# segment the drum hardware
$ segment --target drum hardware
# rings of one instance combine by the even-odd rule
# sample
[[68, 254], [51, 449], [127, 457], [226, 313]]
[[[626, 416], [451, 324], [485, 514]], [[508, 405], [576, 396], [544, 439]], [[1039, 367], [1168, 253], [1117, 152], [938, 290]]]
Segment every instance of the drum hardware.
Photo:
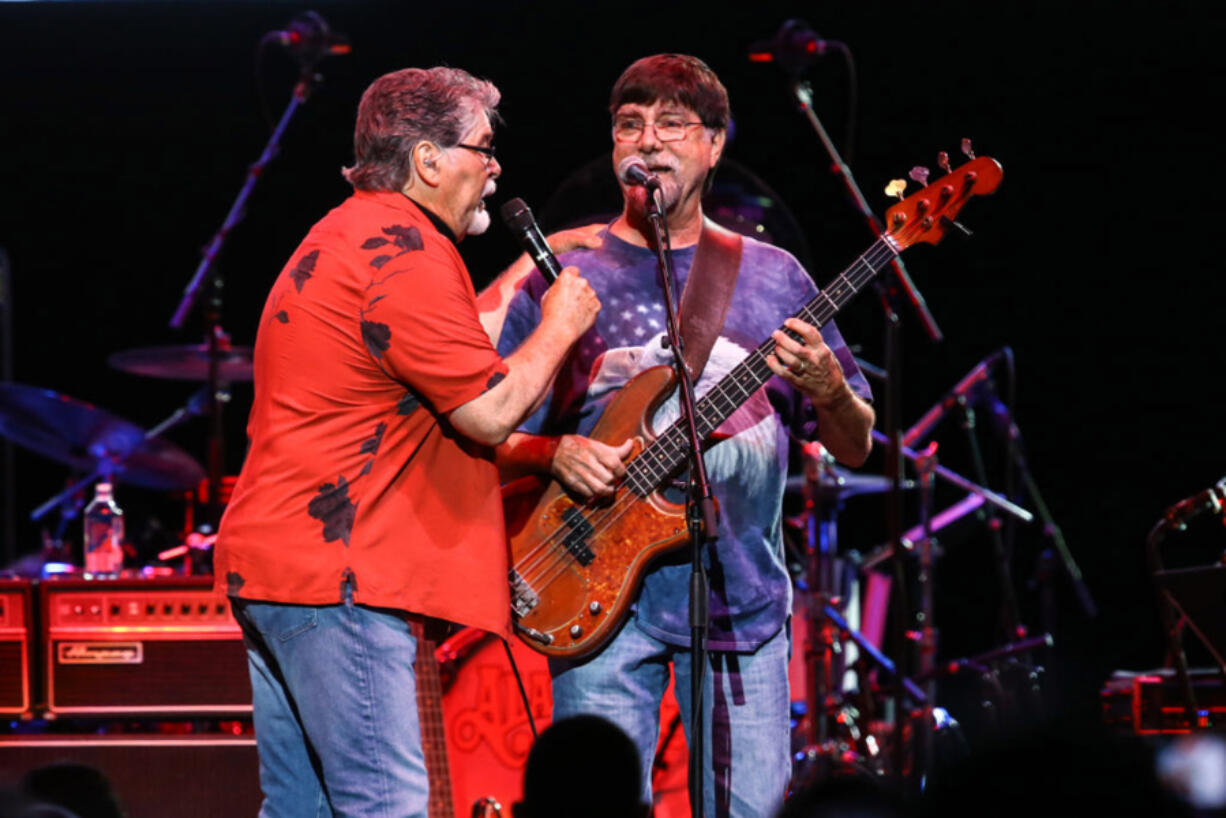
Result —
[[193, 531], [187, 535], [184, 543], [158, 553], [157, 560], [164, 563], [183, 558], [183, 568], [182, 573], [189, 575], [196, 573], [193, 569], [193, 563], [196, 558], [192, 552], [210, 553], [215, 543], [217, 537], [216, 533], [206, 535], [200, 532]]
[[1031, 663], [1029, 659], [1035, 652], [1050, 649], [1054, 644], [1053, 636], [1046, 633], [1002, 645], [973, 656], [944, 661], [933, 667], [925, 677], [916, 677], [921, 683], [964, 676], [976, 685], [967, 704], [969, 714], [973, 711], [975, 724], [967, 727], [985, 735], [998, 735], [1003, 731], [1024, 730], [1043, 720], [1045, 713], [1043, 698], [1043, 683], [1046, 673], [1044, 666]]
[[[191, 456], [159, 435], [192, 414], [191, 403], [154, 428], [147, 431], [96, 406], [50, 390], [13, 383], [0, 384], [0, 434], [38, 454], [66, 465], [76, 472], [89, 472], [90, 478], [73, 487], [74, 491], [101, 475], [113, 481], [158, 490], [184, 489], [194, 485], [203, 475], [203, 469]], [[58, 495], [50, 503], [36, 511], [31, 518], [37, 520], [65, 495]]]
[[1206, 649], [1225, 677], [1226, 671], [1226, 630], [1220, 624], [1220, 606], [1226, 584], [1226, 555], [1219, 555], [1215, 562], [1205, 566], [1181, 569], [1166, 569], [1162, 557], [1162, 548], [1170, 534], [1186, 531], [1190, 521], [1206, 513], [1221, 517], [1226, 511], [1226, 476], [1212, 486], [1169, 507], [1147, 536], [1146, 547], [1149, 566], [1158, 588], [1158, 612], [1167, 648], [1167, 664], [1172, 666], [1182, 695], [1185, 722], [1190, 728], [1208, 726], [1208, 718], [1202, 719], [1183, 642], [1184, 628], [1190, 629]]
[[[59, 441], [70, 447], [59, 450], [45, 449], [43, 453], [74, 466], [78, 463], [90, 468], [87, 475], [31, 512], [31, 520], [39, 520], [52, 508], [63, 503], [96, 479], [133, 484], [155, 489], [185, 489], [203, 478], [204, 471], [190, 455], [158, 436], [201, 411], [203, 406], [202, 392], [198, 392], [160, 424], [147, 431], [93, 407], [47, 390], [31, 390], [23, 386], [26, 406], [41, 402], [56, 405], [61, 417], [49, 427], [40, 421], [43, 430], [58, 429], [62, 436]], [[4, 385], [4, 391], [17, 385]], [[72, 453], [75, 457], [56, 457]], [[42, 396], [31, 401], [38, 392]]]
[[47, 389], [12, 383], [0, 384], [0, 434], [44, 457], [64, 464], [75, 472], [86, 474], [31, 512], [30, 518], [37, 522], [54, 509], [58, 511], [58, 522], [53, 530], [43, 530], [42, 569], [55, 571], [71, 568], [73, 548], [64, 542], [65, 529], [76, 518], [85, 498], [82, 490], [96, 480], [101, 479], [158, 490], [185, 489], [204, 478], [204, 470], [192, 456], [159, 435], [201, 411], [205, 399], [200, 391], [155, 428], [146, 430], [93, 405]]
[[[1012, 414], [1015, 377], [1013, 351], [1007, 345], [981, 361], [906, 433], [906, 441], [912, 442], [925, 436], [947, 411], [957, 408], [960, 412], [978, 482], [986, 486], [987, 481], [977, 438], [974, 433], [976, 424], [974, 406], [985, 405], [992, 426], [1006, 445], [1006, 461], [1010, 465], [1005, 474], [1006, 496], [1016, 496], [1015, 483], [1020, 478], [1025, 494], [1033, 504], [1041, 521], [1043, 534], [1050, 542], [1052, 554], [1045, 554], [1044, 559], [1056, 557], [1071, 583], [1083, 612], [1090, 619], [1097, 615], [1096, 605], [1083, 580], [1081, 572], [1065, 541], [1061, 530], [1052, 517], [1029, 470], [1021, 431]], [[1009, 571], [1009, 550], [1002, 541], [993, 509], [986, 508], [981, 512], [989, 524], [1002, 598], [1002, 620], [1009, 639], [1023, 636]], [[1044, 613], [1043, 630], [1051, 633], [1055, 628], [1051, 584], [1044, 584], [1040, 591], [1046, 595], [1041, 608]], [[1007, 402], [1001, 399], [990, 376], [993, 368], [1003, 361], [1007, 374]], [[1002, 510], [1010, 511], [998, 503], [992, 503]], [[1014, 513], [1016, 519], [1031, 521]]]
[[[1009, 347], [1003, 347], [980, 362], [904, 434], [904, 442], [910, 445], [923, 438], [949, 411], [956, 409], [961, 418], [961, 426], [965, 433], [975, 477], [979, 485], [987, 485], [988, 481], [982, 452], [976, 433], [976, 419], [975, 404], [989, 397], [996, 398], [991, 373], [1001, 361], [1006, 362], [1009, 372], [1013, 372], [1013, 353]], [[980, 512], [986, 524], [993, 554], [1000, 597], [1000, 621], [1009, 638], [1025, 637], [1025, 629], [1022, 625], [1010, 568], [1010, 562], [1002, 534], [1002, 526], [991, 506], [987, 506]], [[1011, 487], [1013, 474], [1010, 470], [1008, 478]]]
[[[806, 662], [805, 711], [801, 732], [804, 741], [794, 754], [799, 779], [818, 779], [837, 767], [851, 766], [882, 773], [882, 761], [875, 738], [858, 726], [860, 711], [844, 699], [841, 682], [845, 672], [843, 642], [851, 640], [862, 654], [892, 677], [898, 672], [894, 663], [851, 625], [842, 612], [846, 596], [842, 592], [854, 571], [842, 571], [837, 546], [837, 516], [846, 497], [889, 491], [893, 483], [874, 475], [857, 475], [839, 468], [821, 444], [814, 441], [803, 446], [804, 465], [803, 484], [807, 530], [804, 579], [799, 588], [808, 595], [808, 637], [804, 646]], [[924, 693], [908, 679], [903, 680], [916, 703], [924, 701]], [[789, 487], [797, 486], [797, 480], [788, 480]], [[904, 487], [915, 486], [908, 480]]]
[[[934, 448], [922, 453], [903, 447], [903, 455], [917, 466], [918, 480], [899, 480], [904, 491], [919, 488], [922, 523], [906, 531], [901, 541], [905, 550], [916, 558], [919, 605], [907, 642], [917, 647], [917, 676], [910, 678], [845, 617], [837, 581], [837, 514], [845, 497], [889, 491], [892, 482], [885, 478], [851, 473], [839, 468], [817, 443], [805, 448], [805, 475], [788, 479], [788, 488], [806, 490], [806, 520], [809, 546], [806, 551], [804, 586], [822, 605], [810, 607], [810, 644], [806, 647], [807, 717], [801, 728], [806, 742], [796, 753], [801, 777], [817, 775], [845, 766], [882, 773], [904, 764], [908, 770], [927, 770], [937, 752], [932, 743], [944, 720], [954, 724], [936, 703], [935, 678], [951, 667], [971, 669], [977, 659], [985, 663], [1050, 644], [1049, 635], [1024, 640], [939, 668], [935, 665], [937, 634], [932, 609], [932, 572], [940, 551], [936, 536], [989, 503], [1026, 522], [1034, 517], [1027, 510], [937, 463]], [[834, 683], [842, 676], [843, 642], [851, 642], [861, 658], [854, 664], [863, 681], [874, 668], [901, 687], [907, 707], [892, 716], [896, 729], [906, 735], [881, 740], [878, 731], [869, 728], [877, 708], [870, 684], [861, 681], [862, 706], [854, 707]], [[880, 544], [854, 566], [861, 576], [876, 577], [894, 556], [894, 543]], [[964, 499], [930, 516], [934, 486], [938, 477], [969, 492]], [[910, 755], [903, 761], [892, 759], [881, 748], [904, 740]], [[1003, 690], [989, 699], [1000, 702], [1004, 697]]]
[[[167, 379], [203, 381], [209, 380], [210, 350], [208, 343], [195, 345], [140, 348], [114, 353], [107, 358], [110, 367], [132, 374]], [[249, 347], [232, 347], [227, 336], [219, 344], [217, 362], [218, 368], [217, 379], [222, 382], [249, 381], [253, 379], [253, 350]]]
[[499, 818], [503, 815], [501, 803], [497, 799], [489, 797], [483, 797], [474, 802], [470, 818]]
[[[948, 507], [932, 517], [930, 526], [931, 534], [935, 535], [951, 526], [970, 513], [982, 507], [984, 500], [982, 496], [969, 493], [964, 499]], [[886, 542], [877, 546], [858, 562], [860, 572], [875, 570], [893, 557], [895, 544]], [[908, 530], [902, 538], [902, 547], [908, 551], [913, 551], [916, 542], [924, 536], [924, 527], [920, 525]], [[939, 539], [933, 543], [939, 557], [940, 552]]]
[[[991, 504], [1022, 521], [1028, 523], [1034, 521], [1034, 514], [999, 494], [966, 478], [942, 465], [936, 464], [934, 471], [935, 476], [972, 494], [979, 496], [982, 500]], [[920, 457], [919, 453], [908, 447], [902, 447], [902, 456], [906, 459], [914, 462]], [[874, 442], [884, 445], [888, 444], [888, 438], [878, 430], [872, 429], [872, 435]]]
[[[315, 71], [317, 62], [332, 53], [348, 53], [312, 48], [298, 51], [300, 72], [289, 101], [258, 159], [249, 166], [244, 183], [218, 229], [202, 252], [201, 260], [184, 289], [182, 297], [169, 322], [171, 329], [179, 330], [199, 303], [203, 300], [204, 350], [187, 347], [186, 355], [168, 367], [170, 371], [192, 372], [192, 379], [206, 381], [211, 402], [208, 441], [207, 472], [210, 488], [205, 521], [214, 531], [220, 520], [221, 508], [218, 500], [223, 472], [224, 446], [223, 401], [219, 398], [227, 371], [236, 376], [245, 372], [245, 363], [232, 357], [236, 352], [222, 326], [224, 277], [214, 263], [222, 251], [226, 240], [246, 214], [248, 201], [267, 166], [280, 152], [280, 142], [296, 111], [309, 100], [316, 86], [324, 77]], [[327, 30], [323, 19], [313, 13], [299, 18], [314, 31]], [[152, 369], [161, 369], [164, 361], [153, 365]], [[182, 373], [170, 376], [162, 373], [160, 377], [183, 377]]]

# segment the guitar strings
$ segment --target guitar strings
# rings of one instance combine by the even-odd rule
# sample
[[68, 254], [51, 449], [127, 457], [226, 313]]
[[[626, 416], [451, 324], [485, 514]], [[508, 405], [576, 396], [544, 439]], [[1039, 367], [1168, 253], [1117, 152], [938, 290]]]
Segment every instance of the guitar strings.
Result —
[[[896, 236], [883, 235], [868, 250], [798, 312], [798, 316], [808, 317], [818, 328], [839, 312], [840, 306], [831, 299], [829, 293], [839, 294], [838, 283], [841, 279], [852, 286], [852, 291], [846, 297], [854, 296], [888, 261], [914, 242], [914, 237], [900, 243], [904, 233], [925, 232], [930, 229], [938, 212], [949, 209], [953, 202], [946, 202], [926, 219], [906, 222]], [[566, 529], [560, 526], [543, 538], [541, 544], [524, 556], [520, 563], [524, 568], [523, 573], [515, 566], [520, 578], [532, 588], [540, 581], [539, 588], [544, 589], [565, 572], [575, 557], [556, 537]], [[713, 395], [725, 397], [724, 384], [730, 381], [736, 384], [734, 374], [745, 365], [755, 366], [765, 363], [765, 356], [774, 351], [775, 343], [768, 338], [730, 373], [713, 387], [696, 408], [702, 418], [701, 407], [712, 402], [707, 399]], [[630, 509], [618, 507], [637, 501], [637, 496], [632, 498], [625, 494], [608, 507], [599, 518], [585, 519], [589, 524], [593, 535], [599, 535], [619, 520]], [[633, 463], [638, 463], [644, 455], [667, 444], [678, 426], [675, 422], [671, 427], [649, 444]], [[832, 307], [828, 315], [809, 317], [818, 299], [823, 299]], [[542, 570], [554, 569], [551, 575], [542, 580], [538, 571], [541, 561], [549, 558], [551, 551], [556, 558]], [[642, 489], [649, 494], [654, 491], [653, 486], [678, 464], [674, 463]], [[847, 274], [861, 273], [860, 265], [868, 268], [856, 283]], [[955, 213], [968, 191], [964, 190]], [[533, 572], [533, 580], [529, 579], [529, 572]], [[531, 565], [526, 564], [538, 557]]]
[[[796, 314], [821, 327], [841, 309], [828, 293], [840, 294], [839, 282], [844, 280], [851, 288], [850, 296], [855, 294], [897, 253], [886, 239], [882, 238], [825, 289], [821, 291]], [[524, 555], [513, 569], [534, 592], [545, 589], [564, 573], [576, 558], [559, 538], [570, 534], [570, 528], [563, 523], [541, 539], [541, 543]], [[762, 375], [769, 371], [764, 359], [777, 347], [773, 340], [767, 339], [709, 391], [696, 407], [703, 421], [702, 407], [713, 403], [712, 397], [727, 398], [725, 382], [737, 383], [734, 375], [743, 368], [756, 369], [754, 375]], [[617, 497], [610, 506], [594, 510], [587, 522], [592, 526], [592, 537], [598, 536], [622, 518], [640, 498], [635, 492], [626, 492]], [[663, 433], [647, 445], [631, 465], [639, 463], [646, 454], [666, 469], [641, 488], [650, 494], [658, 482], [678, 465], [667, 458], [657, 459], [658, 450], [666, 447], [678, 426], [676, 422]], [[815, 314], [822, 300], [830, 307], [826, 316]], [[622, 483], [630, 482], [630, 475]]]
[[[535, 591], [546, 588], [569, 568], [575, 557], [557, 537], [570, 532], [564, 524], [542, 538], [541, 544], [524, 556], [516, 567], [517, 574]], [[858, 292], [896, 252], [883, 237], [845, 272], [839, 275], [827, 290], [838, 293], [837, 284], [841, 278], [852, 287], [852, 295]], [[588, 520], [594, 536], [601, 534], [623, 517], [640, 497], [625, 493], [610, 506], [600, 510]], [[827, 322], [840, 308], [823, 289], [796, 314], [814, 320], [818, 327]], [[730, 375], [743, 367], [765, 369], [765, 359], [777, 345], [768, 338], [744, 360]], [[643, 450], [636, 462], [663, 441], [665, 446], [678, 425], [675, 423]], [[710, 393], [722, 393], [724, 385], [730, 378], [726, 376], [710, 390], [696, 408], [709, 403]], [[831, 307], [827, 316], [812, 315], [816, 304], [823, 299]], [[860, 281], [852, 281], [847, 273], [862, 273], [859, 268], [872, 256], [877, 256], [867, 262], [867, 274], [860, 276]], [[678, 465], [675, 463], [656, 478], [653, 484]], [[550, 561], [542, 567], [543, 560]], [[884, 249], [884, 255], [878, 255]]]

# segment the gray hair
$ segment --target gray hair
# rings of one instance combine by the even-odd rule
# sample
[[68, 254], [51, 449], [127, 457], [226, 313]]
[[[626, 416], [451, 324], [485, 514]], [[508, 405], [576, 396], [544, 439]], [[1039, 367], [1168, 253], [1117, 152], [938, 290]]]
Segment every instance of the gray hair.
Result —
[[424, 140], [446, 148], [455, 146], [483, 112], [495, 123], [500, 93], [492, 83], [479, 79], [460, 69], [447, 67], [436, 67], [431, 69], [408, 68], [386, 74], [375, 80], [364, 93], [359, 104], [354, 136], [355, 165], [342, 170], [343, 176], [358, 190], [401, 190], [412, 172], [412, 150]]

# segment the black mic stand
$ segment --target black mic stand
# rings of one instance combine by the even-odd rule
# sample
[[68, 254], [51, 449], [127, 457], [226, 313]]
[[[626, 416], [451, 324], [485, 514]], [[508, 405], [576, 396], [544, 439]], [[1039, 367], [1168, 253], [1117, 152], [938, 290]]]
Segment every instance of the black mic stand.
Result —
[[647, 185], [647, 214], [653, 233], [664, 298], [668, 341], [673, 357], [678, 390], [680, 416], [684, 421], [689, 441], [689, 479], [687, 487], [686, 515], [691, 547], [691, 573], [689, 593], [689, 613], [691, 632], [691, 731], [689, 749], [689, 797], [692, 818], [701, 818], [703, 799], [702, 761], [705, 741], [702, 697], [705, 674], [709, 599], [708, 580], [702, 561], [703, 548], [716, 539], [717, 525], [715, 503], [709, 481], [696, 423], [694, 387], [692, 378], [685, 363], [674, 298], [675, 282], [668, 228], [658, 199], [659, 184], [654, 182]]
[[207, 383], [211, 402], [207, 460], [208, 503], [205, 518], [215, 531], [220, 519], [220, 500], [224, 451], [224, 431], [222, 407], [229, 397], [219, 378], [220, 358], [229, 339], [221, 324], [224, 278], [214, 264], [230, 232], [244, 218], [246, 204], [265, 168], [279, 152], [281, 138], [299, 107], [306, 102], [322, 77], [314, 72], [314, 61], [323, 57], [323, 53], [313, 53], [309, 59], [304, 57], [300, 62], [301, 71], [288, 105], [259, 158], [249, 168], [246, 180], [219, 229], [203, 252], [203, 258], [185, 289], [183, 296], [169, 324], [172, 329], [180, 329], [199, 298], [206, 279], [212, 284], [204, 316], [209, 361]]
[[[1027, 637], [1026, 629], [1022, 622], [1014, 588], [1009, 557], [1002, 538], [1000, 521], [990, 504], [981, 508], [979, 514], [986, 524], [992, 549], [999, 588], [1001, 594], [999, 616], [1007, 636], [1006, 641], [1010, 642]], [[976, 479], [980, 485], [988, 485], [986, 468], [976, 432], [976, 416], [974, 408], [964, 395], [958, 398], [958, 406], [963, 419], [961, 425], [966, 434], [968, 448]]]
[[[1014, 420], [1009, 407], [997, 399], [993, 408], [998, 420], [1004, 425], [1008, 446], [1008, 457], [1020, 474], [1026, 493], [1030, 498], [1042, 523], [1044, 536], [1049, 540], [1073, 586], [1073, 590], [1086, 617], [1092, 619], [1097, 617], [1097, 607], [1085, 583], [1080, 569], [1067, 545], [1061, 530], [1054, 520], [1029, 469], [1023, 446], [1021, 431]], [[1053, 631], [1054, 622], [1043, 622], [1045, 631]]]
[[[889, 441], [886, 455], [885, 474], [893, 483], [887, 498], [886, 519], [891, 541], [895, 544], [895, 582], [900, 598], [894, 622], [893, 634], [898, 647], [907, 644], [905, 614], [909, 609], [905, 591], [905, 567], [902, 544], [902, 449], [900, 424], [901, 382], [901, 340], [902, 318], [897, 304], [905, 298], [919, 317], [926, 333], [934, 343], [944, 339], [922, 296], [911, 281], [900, 259], [896, 255], [890, 263], [895, 273], [889, 286], [876, 282], [886, 320], [885, 357], [887, 374], [883, 414], [885, 433]], [[841, 177], [853, 202], [878, 239], [884, 234], [883, 227], [871, 209], [812, 106], [812, 91], [807, 83], [794, 78], [791, 88], [802, 112], [810, 122], [830, 157], [833, 171]], [[906, 691], [899, 680], [906, 674], [897, 675], [894, 692], [896, 769], [901, 777], [905, 768], [905, 709]], [[916, 771], [914, 781], [917, 785], [924, 772]]]

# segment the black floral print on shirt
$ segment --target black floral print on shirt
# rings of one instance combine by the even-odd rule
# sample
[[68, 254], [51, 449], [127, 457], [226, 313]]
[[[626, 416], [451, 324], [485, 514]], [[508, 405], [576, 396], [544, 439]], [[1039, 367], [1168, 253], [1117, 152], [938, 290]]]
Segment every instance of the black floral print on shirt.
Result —
[[309, 502], [308, 509], [310, 516], [324, 523], [323, 536], [326, 543], [340, 539], [348, 547], [356, 514], [356, 505], [349, 498], [349, 483], [342, 474], [335, 483], [324, 483], [318, 490], [317, 495]]
[[373, 250], [387, 247], [400, 249], [396, 254], [381, 253], [372, 258], [368, 264], [379, 269], [395, 258], [406, 253], [423, 249], [423, 242], [419, 229], [413, 226], [392, 225], [380, 229], [384, 236], [377, 236], [366, 239], [360, 247], [365, 250]]
[[316, 249], [301, 257], [295, 267], [289, 274], [295, 285], [297, 292], [301, 293], [306, 282], [311, 278], [317, 262], [320, 250]]

